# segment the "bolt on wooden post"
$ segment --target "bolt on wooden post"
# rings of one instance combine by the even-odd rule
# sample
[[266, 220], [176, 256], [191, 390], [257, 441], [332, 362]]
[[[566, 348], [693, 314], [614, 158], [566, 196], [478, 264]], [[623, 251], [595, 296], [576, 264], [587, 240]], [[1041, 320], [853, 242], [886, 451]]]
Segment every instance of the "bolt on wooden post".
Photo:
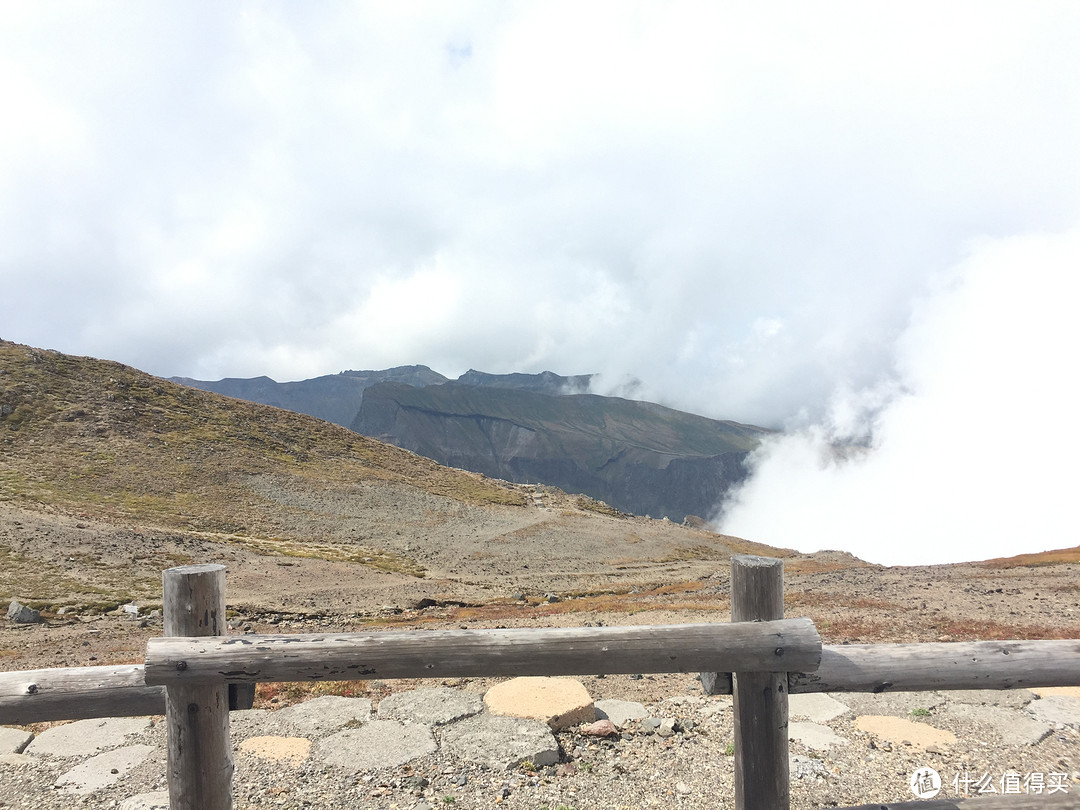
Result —
[[[168, 782], [171, 810], [232, 810], [232, 779], [234, 767], [229, 732], [229, 687], [222, 679], [221, 683], [190, 685], [168, 685], [166, 691], [166, 716], [168, 740]], [[223, 565], [208, 564], [176, 567], [163, 572], [163, 628], [165, 636], [209, 636], [226, 634], [225, 569]]]
[[[788, 744], [788, 704], [786, 667], [782, 648], [778, 648], [777, 672], [753, 672], [733, 673], [733, 697], [735, 732], [735, 810], [788, 810], [790, 803]], [[768, 621], [784, 618], [782, 560], [752, 555], [735, 555], [731, 561], [731, 622]]]

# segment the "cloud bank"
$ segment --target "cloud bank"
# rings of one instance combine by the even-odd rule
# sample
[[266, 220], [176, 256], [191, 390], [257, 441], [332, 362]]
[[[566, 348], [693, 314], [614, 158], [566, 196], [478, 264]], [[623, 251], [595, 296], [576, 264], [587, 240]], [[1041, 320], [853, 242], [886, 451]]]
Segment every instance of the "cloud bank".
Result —
[[[122, 361], [160, 376], [306, 378], [338, 371], [424, 363], [452, 377], [467, 371], [601, 373], [600, 392], [621, 392], [637, 378], [636, 396], [706, 415], [775, 427], [817, 424], [827, 440], [846, 419], [864, 424], [877, 403], [872, 457], [891, 453], [892, 421], [921, 402], [945, 403], [912, 342], [937, 301], [963, 301], [968, 293], [934, 291], [980, 240], [1038, 248], [1038, 234], [1062, 234], [1080, 220], [1079, 4], [1072, 2], [692, 2], [228, 3], [170, 0], [152, 3], [0, 0], [0, 337], [28, 344]], [[1071, 275], [1031, 282], [1036, 261], [1019, 259], [999, 272], [1014, 286], [1011, 315], [981, 310], [1020, 341], [1047, 328], [1040, 305], [1069, 299]], [[1001, 365], [1000, 388], [1032, 390], [1023, 435], [998, 433], [996, 453], [1050, 429], [1042, 419], [1057, 403], [1004, 375], [1025, 373], [1022, 363]], [[1012, 423], [1000, 391], [966, 414], [966, 422]], [[959, 353], [951, 375], [975, 376], [970, 354]], [[918, 514], [915, 476], [904, 501]], [[1002, 478], [1021, 488], [1024, 475], [1012, 468]], [[826, 473], [845, 481], [856, 462]], [[948, 488], [973, 477], [956, 471]], [[998, 303], [971, 299], [972, 310]]]
[[1077, 545], [1080, 539], [1073, 516], [1080, 442], [1077, 407], [1080, 400], [1075, 355], [1080, 342], [1080, 321], [1074, 312], [1080, 292], [1080, 228], [1064, 234], [1020, 237], [981, 243], [919, 308], [897, 346], [894, 374], [873, 388], [838, 392], [831, 403], [830, 418], [766, 444], [753, 459], [753, 474], [719, 519], [723, 531], [805, 551], [843, 549], [871, 562], [894, 565], [960, 562]]

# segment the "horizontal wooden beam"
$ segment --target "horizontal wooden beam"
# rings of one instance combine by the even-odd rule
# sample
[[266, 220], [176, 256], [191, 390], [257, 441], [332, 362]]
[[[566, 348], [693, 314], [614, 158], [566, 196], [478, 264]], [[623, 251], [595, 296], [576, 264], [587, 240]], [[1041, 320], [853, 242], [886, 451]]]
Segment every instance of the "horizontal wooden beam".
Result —
[[[1001, 690], [1056, 686], [1080, 686], [1080, 640], [1009, 640], [1003, 641], [906, 644], [829, 645], [823, 646], [821, 664], [814, 673], [789, 672], [789, 693], [834, 692], [867, 692], [871, 693], [942, 690], [989, 689]], [[703, 672], [702, 681], [706, 694], [732, 694], [731, 673]]]
[[813, 673], [792, 672], [789, 676], [789, 693], [824, 692], [889, 692], [982, 689], [1004, 690], [1037, 687], [1080, 685], [1080, 640], [1021, 640], [941, 643], [844, 645], [829, 645], [823, 648], [821, 666]]
[[0, 673], [0, 724], [19, 725], [40, 722], [107, 717], [164, 714], [165, 699], [163, 687], [145, 685], [143, 665], [123, 665], [31, 670]]
[[1078, 795], [1073, 792], [1058, 792], [1052, 795], [1044, 794], [1016, 794], [982, 797], [947, 799], [943, 800], [939, 799], [892, 803], [878, 803], [839, 808], [834, 810], [1076, 810], [1078, 803]]
[[146, 683], [155, 684], [220, 681], [249, 682], [444, 677], [658, 673], [704, 671], [814, 671], [820, 662], [821, 640], [811, 619], [801, 618], [762, 622], [623, 627], [380, 632], [361, 634], [256, 635], [149, 639], [147, 648]]

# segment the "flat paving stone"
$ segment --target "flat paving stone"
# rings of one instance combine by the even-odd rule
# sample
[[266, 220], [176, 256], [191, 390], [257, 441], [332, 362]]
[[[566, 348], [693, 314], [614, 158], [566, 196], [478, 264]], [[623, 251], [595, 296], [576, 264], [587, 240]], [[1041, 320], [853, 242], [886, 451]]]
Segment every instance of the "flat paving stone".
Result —
[[1019, 709], [974, 703], [951, 703], [936, 710], [935, 714], [956, 719], [965, 727], [977, 724], [982, 726], [998, 737], [1001, 742], [1011, 745], [1036, 745], [1052, 732], [1052, 725], [1034, 718], [1029, 714]]
[[950, 704], [977, 704], [1007, 708], [1023, 708], [1035, 699], [1035, 692], [1027, 689], [1016, 689], [1012, 690], [956, 690], [943, 693]]
[[849, 744], [849, 740], [838, 735], [829, 727], [818, 723], [797, 721], [789, 723], [789, 739], [797, 741], [810, 748], [817, 750], [826, 750], [831, 747]]
[[1027, 690], [1041, 697], [1047, 697], [1053, 695], [1074, 697], [1080, 699], [1080, 686], [1064, 686], [1062, 687], [1038, 687]]
[[148, 745], [136, 745], [109, 750], [92, 757], [63, 774], [56, 780], [55, 787], [79, 795], [87, 795], [115, 783], [128, 772], [143, 762], [158, 749]]
[[563, 729], [596, 719], [593, 701], [582, 683], [572, 678], [558, 677], [518, 677], [495, 685], [484, 695], [484, 702], [492, 714], [522, 718], [542, 720], [554, 730]]
[[263, 709], [231, 710], [229, 719], [230, 725], [230, 734], [233, 738], [240, 739], [252, 736], [271, 734], [278, 728], [276, 717], [280, 712]]
[[119, 810], [170, 810], [168, 790], [142, 794], [129, 798], [121, 802]]
[[256, 736], [244, 740], [237, 746], [237, 750], [263, 759], [280, 762], [287, 762], [298, 766], [308, 757], [312, 747], [312, 741], [304, 737]]
[[352, 698], [337, 696], [324, 696], [285, 708], [275, 712], [274, 721], [281, 726], [294, 728], [302, 736], [318, 737], [330, 734], [348, 725], [366, 722], [372, 718], [372, 702], [364, 698]]
[[944, 704], [947, 700], [946, 694], [937, 691], [918, 692], [852, 693], [843, 693], [843, 701], [855, 715], [888, 715], [907, 718], [914, 709], [923, 709], [931, 711]]
[[381, 719], [391, 719], [406, 720], [432, 726], [442, 725], [460, 720], [481, 713], [485, 706], [480, 695], [446, 687], [437, 687], [396, 693], [388, 696], [379, 703], [377, 715]]
[[0, 753], [13, 753], [17, 754], [21, 753], [34, 738], [34, 734], [19, 729], [4, 727], [0, 727]]
[[24, 752], [34, 755], [48, 755], [64, 757], [85, 756], [99, 751], [122, 746], [128, 736], [139, 733], [149, 728], [152, 722], [147, 718], [98, 718], [77, 721], [48, 729], [35, 737]]
[[847, 705], [823, 693], [810, 693], [789, 695], [789, 717], [802, 717], [814, 723], [826, 723], [842, 715], [850, 710]]
[[893, 716], [860, 716], [855, 719], [855, 729], [868, 732], [892, 743], [910, 745], [914, 751], [922, 751], [931, 746], [935, 747], [953, 745], [958, 741], [955, 735], [948, 731], [936, 728], [925, 723], [919, 723]]
[[475, 762], [493, 769], [512, 769], [527, 761], [538, 767], [555, 764], [559, 759], [559, 748], [549, 726], [540, 720], [483, 714], [446, 727], [441, 736], [442, 752], [463, 760]]
[[639, 702], [612, 699], [596, 700], [594, 706], [597, 719], [608, 719], [616, 726], [621, 728], [632, 720], [646, 719], [650, 714], [647, 708]]
[[1055, 725], [1080, 727], [1080, 698], [1073, 697], [1062, 694], [1051, 694], [1029, 704], [1026, 709], [1038, 720]]
[[343, 730], [322, 739], [315, 746], [316, 755], [324, 762], [344, 769], [353, 773], [368, 769], [395, 767], [422, 756], [433, 753], [438, 749], [429, 726], [417, 724], [408, 724], [391, 720], [372, 720], [357, 728]]

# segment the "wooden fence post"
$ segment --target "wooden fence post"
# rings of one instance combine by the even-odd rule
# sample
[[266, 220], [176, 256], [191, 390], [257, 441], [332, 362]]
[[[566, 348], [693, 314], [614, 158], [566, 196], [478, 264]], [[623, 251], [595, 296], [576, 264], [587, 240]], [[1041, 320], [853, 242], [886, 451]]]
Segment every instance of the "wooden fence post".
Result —
[[[735, 810], [788, 810], [790, 803], [787, 676], [786, 671], [770, 672], [734, 673], [733, 697], [735, 732]], [[735, 555], [731, 561], [731, 621], [736, 622], [783, 619], [783, 596], [783, 569], [781, 560], [753, 555]], [[785, 669], [782, 657], [777, 662], [778, 670]]]
[[[223, 682], [217, 684], [203, 685], [169, 685], [166, 690], [166, 715], [168, 739], [168, 781], [171, 810], [231, 810], [233, 763], [229, 730], [229, 692], [227, 684]], [[163, 572], [163, 628], [165, 636], [205, 636], [226, 634], [225, 569], [222, 564], [177, 566]]]

